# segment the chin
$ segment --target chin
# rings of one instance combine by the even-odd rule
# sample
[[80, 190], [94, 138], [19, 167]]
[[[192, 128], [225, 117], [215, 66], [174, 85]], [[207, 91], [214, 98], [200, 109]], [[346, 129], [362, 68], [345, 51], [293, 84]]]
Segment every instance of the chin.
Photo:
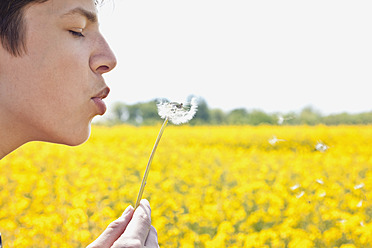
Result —
[[61, 144], [64, 144], [70, 146], [76, 146], [80, 145], [84, 143], [89, 139], [90, 135], [90, 125], [89, 127], [86, 131], [82, 131], [82, 132], [75, 135], [73, 135], [67, 139]]
[[69, 146], [77, 146], [82, 144], [88, 140], [89, 136], [88, 137], [80, 139], [76, 139], [76, 138], [63, 142], [58, 142], [61, 144]]
[[45, 139], [39, 141], [45, 141], [47, 142], [59, 144], [71, 146], [77, 146], [82, 144], [87, 141], [90, 136], [90, 124], [84, 128], [66, 130], [66, 131], [57, 135], [51, 136], [49, 136], [50, 138]]

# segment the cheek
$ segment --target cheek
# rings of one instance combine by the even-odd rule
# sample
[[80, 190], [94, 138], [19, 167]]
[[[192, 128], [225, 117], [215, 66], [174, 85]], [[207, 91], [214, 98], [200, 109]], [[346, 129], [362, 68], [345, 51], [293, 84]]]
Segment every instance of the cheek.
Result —
[[12, 73], [14, 83], [9, 91], [13, 93], [10, 99], [10, 106], [14, 112], [18, 120], [29, 125], [43, 133], [48, 133], [48, 137], [60, 133], [60, 137], [68, 137], [68, 134], [73, 132], [76, 137], [84, 136], [78, 140], [84, 139], [87, 133], [86, 129], [92, 116], [92, 111], [90, 103], [89, 80], [89, 72], [87, 62], [83, 61], [82, 57], [75, 54], [47, 51], [35, 56], [28, 55], [14, 63], [14, 70]]
[[[42, 39], [40, 35], [31, 35], [28, 44], [28, 56], [30, 60], [32, 68], [30, 68], [31, 73], [30, 77], [38, 81], [37, 84], [42, 96], [52, 98], [52, 100], [62, 100], [69, 101], [80, 97], [85, 93], [89, 93], [89, 79], [90, 71], [88, 50], [84, 43], [69, 36], [68, 32], [56, 33], [50, 32], [47, 39]], [[58, 99], [54, 97], [59, 96]]]
[[63, 105], [66, 107], [73, 103], [84, 99], [84, 97], [88, 97], [89, 91], [89, 72], [87, 69], [87, 64], [83, 59], [83, 57], [70, 54], [53, 52], [47, 55], [46, 54], [38, 60], [38, 63], [34, 63], [30, 78], [32, 78], [33, 84], [29, 86], [32, 93], [40, 100], [48, 101], [50, 105]]

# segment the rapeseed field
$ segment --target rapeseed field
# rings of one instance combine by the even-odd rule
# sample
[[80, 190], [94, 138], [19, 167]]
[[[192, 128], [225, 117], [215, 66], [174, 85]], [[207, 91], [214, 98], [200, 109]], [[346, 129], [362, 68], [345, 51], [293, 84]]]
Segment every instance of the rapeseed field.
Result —
[[[160, 247], [257, 247], [284, 247], [293, 248], [322, 247], [363, 248], [372, 247], [372, 126], [256, 126], [205, 126], [201, 127], [181, 126], [169, 126], [164, 133], [153, 162], [144, 195], [151, 202], [153, 225], [157, 228]], [[72, 147], [34, 142], [25, 145], [2, 160], [0, 178], [0, 229], [5, 247], [85, 247], [97, 237], [129, 204], [134, 205], [146, 164], [157, 134], [159, 127], [139, 127], [127, 126], [105, 127], [93, 126], [90, 140], [79, 147]]]

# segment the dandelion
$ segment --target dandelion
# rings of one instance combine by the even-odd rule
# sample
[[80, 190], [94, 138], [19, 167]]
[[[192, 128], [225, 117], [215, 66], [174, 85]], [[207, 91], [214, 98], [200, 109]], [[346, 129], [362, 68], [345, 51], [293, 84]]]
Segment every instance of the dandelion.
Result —
[[300, 187], [300, 183], [299, 185], [298, 183], [294, 185], [289, 188], [293, 191]]
[[267, 141], [272, 145], [276, 145], [275, 144], [281, 141], [286, 141], [283, 139], [277, 139], [276, 135], [275, 137], [274, 135], [272, 138]]
[[363, 188], [365, 185], [364, 183], [361, 183], [354, 186], [354, 188], [355, 190]]
[[181, 124], [186, 123], [192, 119], [195, 115], [197, 110], [197, 99], [192, 97], [191, 103], [189, 108], [182, 103], [170, 102], [161, 102], [157, 104], [158, 110], [159, 115], [164, 121], [160, 130], [154, 146], [151, 153], [144, 175], [142, 180], [141, 185], [135, 206], [135, 210], [139, 206], [144, 190], [148, 176], [150, 168], [155, 152], [160, 141], [162, 135], [169, 120], [173, 124], [177, 125]]
[[158, 109], [158, 114], [159, 114], [161, 118], [166, 120], [169, 119], [169, 121], [176, 125], [186, 123], [192, 119], [196, 113], [197, 111], [197, 100], [196, 98], [192, 98], [191, 103], [189, 108], [185, 106], [181, 103], [181, 104], [173, 102], [162, 102], [157, 105]]
[[360, 200], [358, 204], [355, 206], [358, 207], [358, 208], [362, 206], [363, 202], [363, 200]]
[[323, 143], [319, 141], [315, 146], [315, 148], [317, 151], [324, 152], [327, 150], [328, 150], [329, 147]]

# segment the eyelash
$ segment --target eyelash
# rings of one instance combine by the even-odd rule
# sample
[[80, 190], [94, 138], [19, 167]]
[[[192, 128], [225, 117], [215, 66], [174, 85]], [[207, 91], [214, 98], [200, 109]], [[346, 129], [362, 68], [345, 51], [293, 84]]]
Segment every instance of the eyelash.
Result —
[[74, 36], [78, 38], [81, 37], [86, 37], [80, 32], [78, 32], [71, 30], [68, 31]]

